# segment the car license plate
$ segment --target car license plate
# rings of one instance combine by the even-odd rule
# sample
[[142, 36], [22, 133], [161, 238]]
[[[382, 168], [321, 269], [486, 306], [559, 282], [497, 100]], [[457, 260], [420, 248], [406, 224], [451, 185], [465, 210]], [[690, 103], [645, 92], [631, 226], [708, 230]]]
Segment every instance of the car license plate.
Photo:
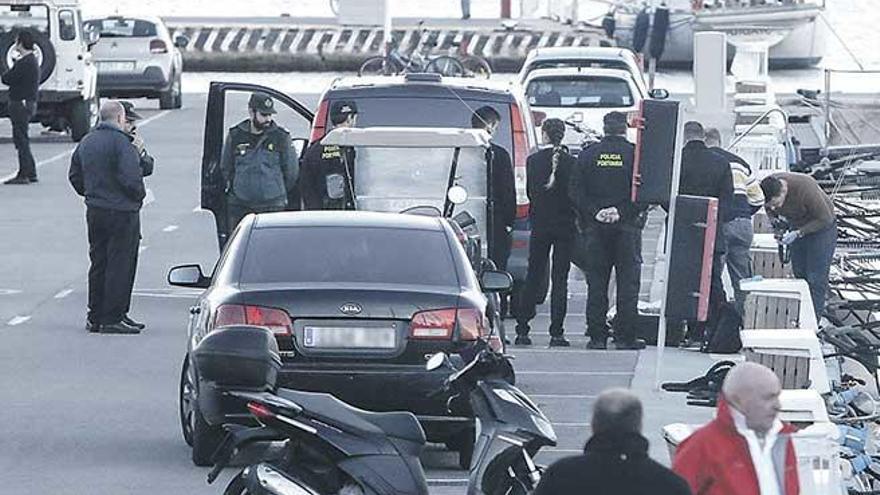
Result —
[[135, 69], [135, 62], [119, 61], [113, 61], [109, 62], [99, 62], [99, 69], [108, 72], [129, 72]]
[[324, 327], [305, 326], [303, 344], [307, 348], [368, 349], [392, 349], [396, 347], [396, 329], [392, 328]]

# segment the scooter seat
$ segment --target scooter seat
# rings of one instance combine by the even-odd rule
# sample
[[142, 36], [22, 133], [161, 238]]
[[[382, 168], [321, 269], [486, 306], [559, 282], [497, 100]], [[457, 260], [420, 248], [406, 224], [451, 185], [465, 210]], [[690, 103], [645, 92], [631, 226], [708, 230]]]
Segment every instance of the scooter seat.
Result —
[[346, 403], [329, 394], [322, 393], [298, 391], [290, 389], [278, 389], [277, 395], [298, 404], [311, 415], [325, 418], [331, 422], [357, 428], [366, 431], [379, 430], [387, 435], [423, 444], [427, 441], [424, 432], [415, 415], [409, 412], [371, 412], [357, 408]]

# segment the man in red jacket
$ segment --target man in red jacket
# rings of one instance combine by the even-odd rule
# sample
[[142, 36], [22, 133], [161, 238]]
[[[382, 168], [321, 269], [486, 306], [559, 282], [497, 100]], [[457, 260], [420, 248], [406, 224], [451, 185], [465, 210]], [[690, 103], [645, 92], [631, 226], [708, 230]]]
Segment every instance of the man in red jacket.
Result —
[[687, 481], [695, 495], [800, 495], [795, 452], [790, 435], [795, 432], [794, 428], [781, 422], [778, 417], [781, 386], [778, 378], [771, 370], [759, 364], [746, 362], [735, 366], [725, 379], [715, 419], [685, 440], [677, 450], [672, 469]]

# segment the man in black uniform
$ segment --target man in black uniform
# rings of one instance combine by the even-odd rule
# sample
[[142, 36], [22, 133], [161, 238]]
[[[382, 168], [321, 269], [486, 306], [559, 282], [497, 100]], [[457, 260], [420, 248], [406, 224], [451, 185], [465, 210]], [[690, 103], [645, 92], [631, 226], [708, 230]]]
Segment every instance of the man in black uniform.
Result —
[[726, 159], [706, 146], [704, 128], [699, 122], [691, 121], [685, 124], [683, 129], [685, 144], [682, 152], [679, 193], [683, 195], [704, 196], [718, 198], [718, 212], [709, 301], [707, 322], [689, 324], [687, 340], [700, 341], [705, 338], [705, 328], [713, 322], [726, 299], [721, 277], [726, 244], [722, 226], [731, 219], [733, 196], [733, 183], [730, 165]]
[[72, 155], [69, 176], [70, 183], [78, 194], [85, 197], [90, 259], [87, 328], [90, 332], [138, 334], [141, 329], [125, 314], [130, 303], [136, 259], [131, 253], [136, 253], [140, 237], [140, 224], [139, 213], [146, 193], [137, 151], [123, 130], [125, 123], [124, 109], [118, 101], [108, 101], [100, 110], [101, 123], [83, 139]]
[[37, 182], [37, 178], [35, 161], [31, 152], [28, 134], [29, 124], [36, 112], [40, 72], [39, 65], [34, 54], [34, 40], [33, 35], [30, 31], [24, 30], [18, 33], [17, 42], [14, 49], [19, 52], [19, 57], [10, 70], [3, 74], [2, 82], [9, 86], [8, 96], [7, 113], [12, 124], [13, 142], [18, 154], [19, 170], [15, 177], [5, 181], [5, 184], [26, 184]]
[[635, 335], [641, 272], [641, 238], [645, 212], [631, 201], [634, 147], [625, 137], [627, 126], [626, 115], [620, 112], [609, 112], [604, 118], [604, 136], [602, 140], [589, 146], [580, 153], [572, 178], [570, 195], [578, 213], [578, 218], [585, 240], [578, 257], [583, 260], [588, 285], [587, 324], [590, 337], [588, 349], [606, 349], [608, 333], [607, 319], [608, 307], [608, 288], [612, 267], [616, 273], [617, 311], [614, 342], [617, 349], [643, 349], [646, 343]]
[[[312, 144], [305, 153], [302, 166], [302, 176], [300, 182], [300, 189], [304, 210], [349, 210], [356, 209], [356, 201], [354, 195], [354, 164], [355, 156], [353, 148], [322, 144], [318, 141]], [[356, 104], [352, 101], [336, 101], [330, 107], [330, 118], [333, 128], [349, 128], [355, 126], [358, 112]]]
[[265, 93], [252, 93], [248, 105], [250, 117], [230, 129], [225, 141], [220, 166], [226, 188], [227, 222], [228, 232], [232, 232], [244, 216], [250, 213], [260, 213], [282, 211], [287, 207], [288, 193], [295, 186], [299, 170], [298, 161], [291, 149], [291, 139], [288, 131], [274, 122], [272, 117], [276, 112], [273, 99]]
[[130, 140], [137, 150], [139, 155], [143, 178], [152, 175], [154, 167], [155, 159], [147, 152], [143, 138], [138, 132], [136, 122], [142, 119], [142, 116], [136, 112], [134, 105], [128, 101], [120, 101], [120, 104], [124, 107], [126, 123], [123, 131], [128, 135]]

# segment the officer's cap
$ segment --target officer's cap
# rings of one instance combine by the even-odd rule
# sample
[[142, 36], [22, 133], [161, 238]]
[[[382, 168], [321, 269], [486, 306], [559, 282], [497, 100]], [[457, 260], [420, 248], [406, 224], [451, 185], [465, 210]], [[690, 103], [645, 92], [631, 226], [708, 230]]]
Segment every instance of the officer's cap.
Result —
[[330, 113], [331, 119], [335, 122], [343, 122], [351, 115], [356, 115], [358, 111], [356, 103], [352, 101], [343, 101], [335, 101], [331, 106]]
[[274, 100], [268, 95], [264, 93], [256, 92], [250, 96], [248, 105], [249, 109], [264, 115], [269, 115], [277, 113], [274, 106]]
[[136, 112], [134, 106], [131, 102], [122, 100], [118, 102], [123, 106], [125, 113], [125, 117], [127, 121], [131, 122], [141, 120], [142, 116]]

